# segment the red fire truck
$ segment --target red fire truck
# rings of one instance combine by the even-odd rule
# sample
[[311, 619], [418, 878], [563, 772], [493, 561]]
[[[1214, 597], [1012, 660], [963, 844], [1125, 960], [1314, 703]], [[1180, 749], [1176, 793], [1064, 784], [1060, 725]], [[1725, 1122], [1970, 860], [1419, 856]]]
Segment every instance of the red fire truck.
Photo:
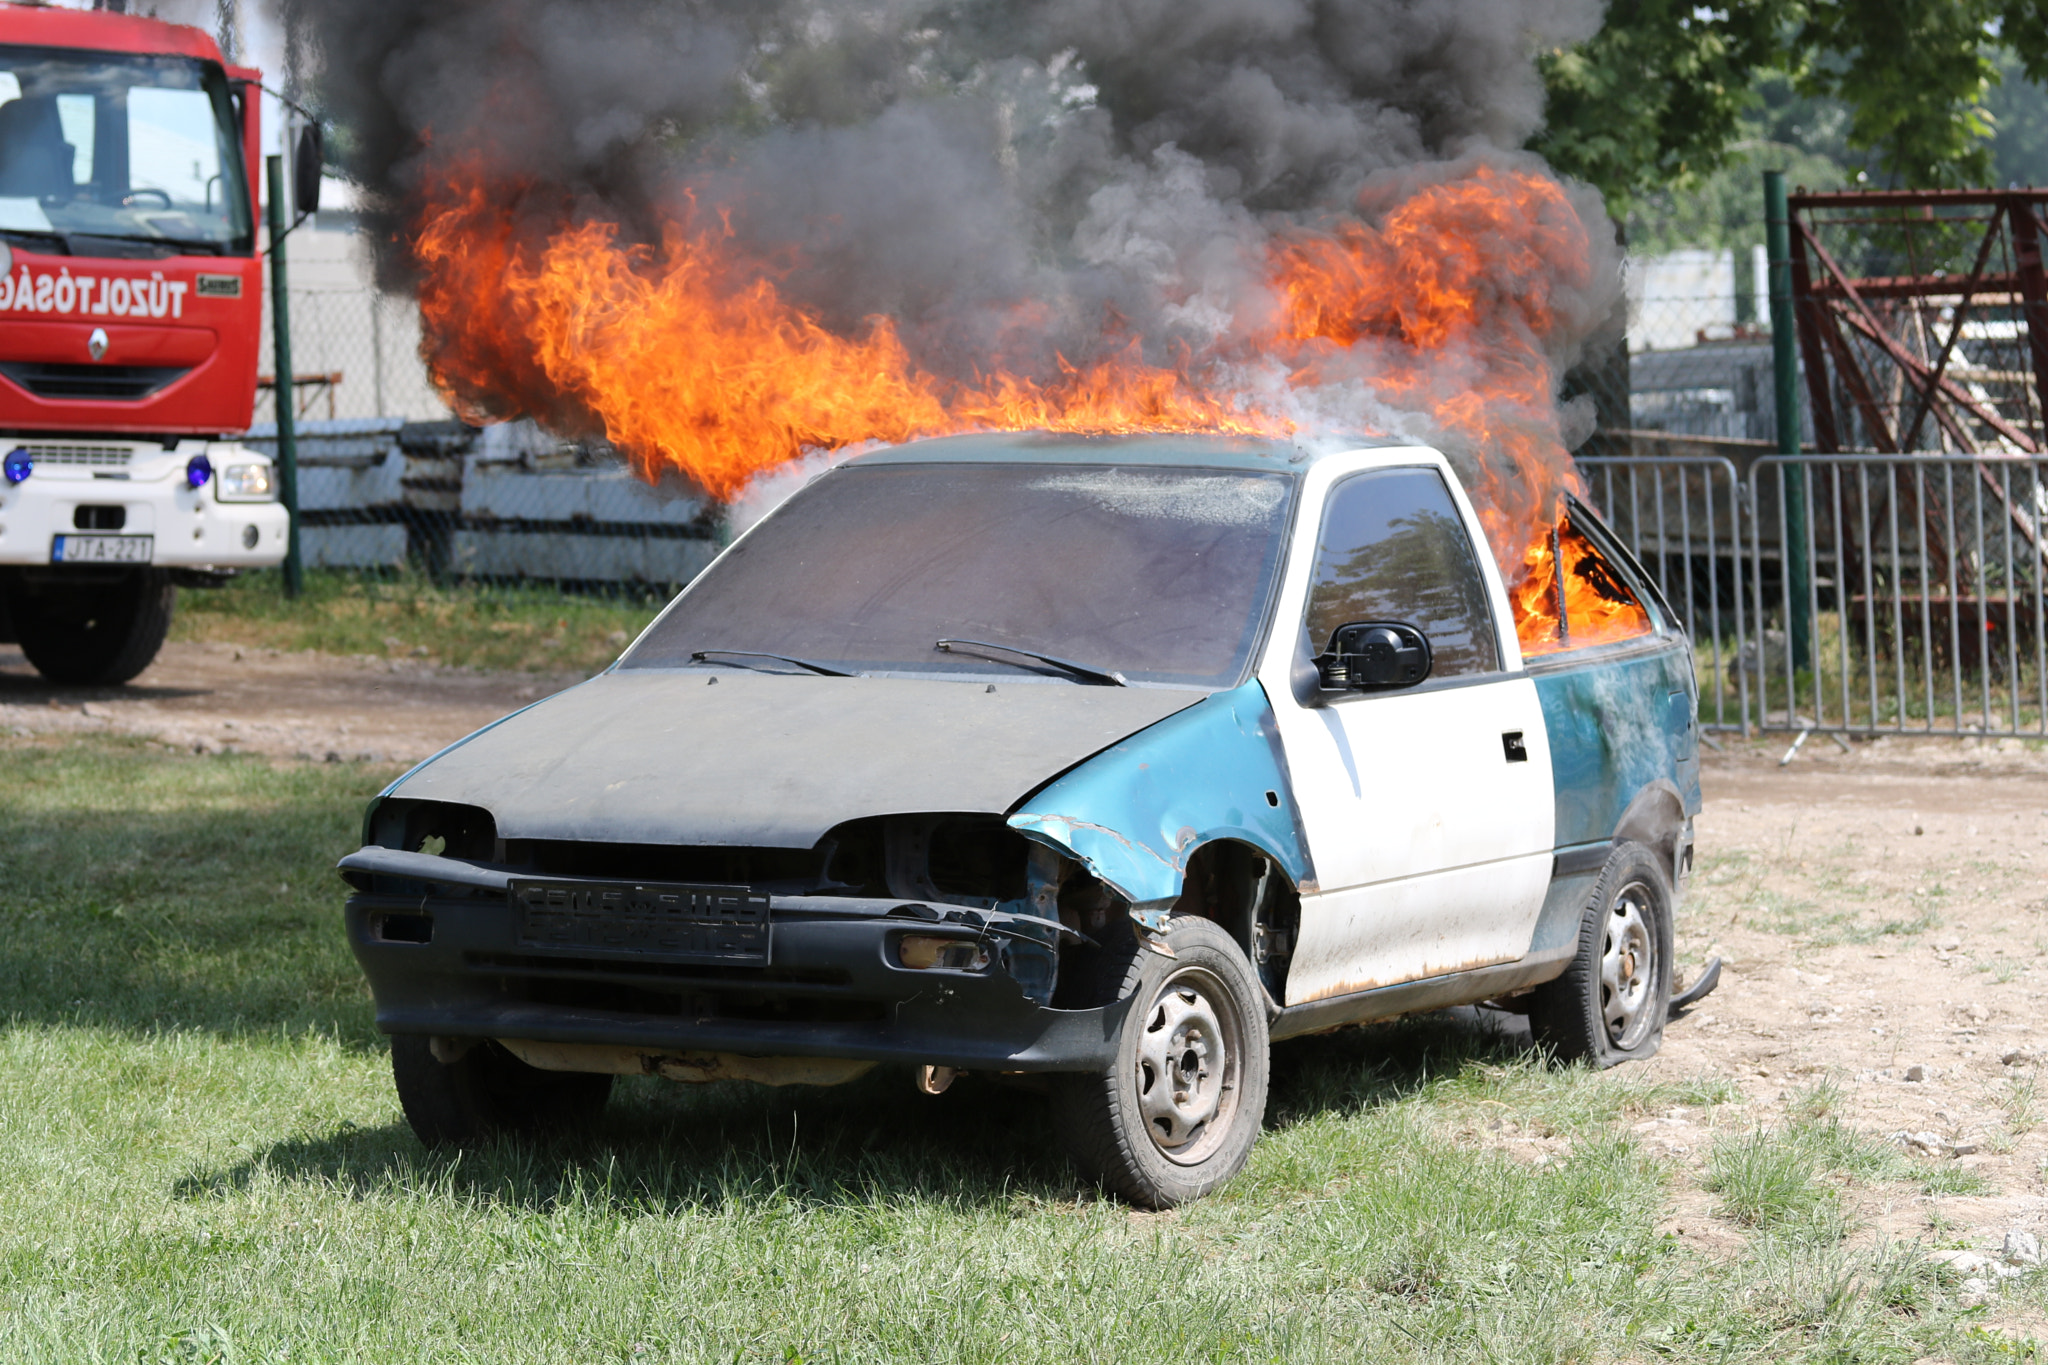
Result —
[[156, 655], [170, 623], [176, 587], [216, 586], [243, 569], [279, 564], [287, 549], [287, 519], [270, 459], [232, 439], [250, 426], [257, 376], [262, 290], [255, 226], [260, 104], [256, 71], [225, 65], [218, 45], [201, 30], [128, 15], [0, 3], [0, 475], [0, 641], [11, 637], [41, 674], [63, 684], [119, 684], [136, 676]]

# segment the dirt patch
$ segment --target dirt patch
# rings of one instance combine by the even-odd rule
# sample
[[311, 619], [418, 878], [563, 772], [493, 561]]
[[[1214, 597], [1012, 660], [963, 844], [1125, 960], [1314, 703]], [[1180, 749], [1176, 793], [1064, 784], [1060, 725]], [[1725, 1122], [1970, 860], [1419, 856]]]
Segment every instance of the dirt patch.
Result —
[[[1680, 960], [1692, 972], [1712, 953], [1727, 963], [1721, 989], [1669, 1031], [1663, 1053], [1649, 1068], [1666, 1079], [1694, 1076], [1732, 1079], [1745, 1102], [1709, 1122], [1746, 1128], [1823, 1110], [1868, 1133], [1899, 1140], [1941, 1193], [1870, 1200], [1855, 1210], [1870, 1231], [1996, 1249], [2005, 1231], [2018, 1227], [2048, 1239], [2048, 1079], [2048, 1032], [2042, 1013], [2048, 967], [2048, 752], [2018, 741], [1882, 740], [1839, 747], [1811, 741], [1790, 765], [1779, 766], [1787, 742], [1778, 737], [1705, 756], [1705, 811], [1697, 823], [1698, 864], [1679, 923]], [[1674, 1163], [1703, 1164], [1713, 1136], [1681, 1121], [1657, 1133]], [[1688, 1210], [1687, 1230], [1710, 1224]]]
[[0, 733], [31, 735], [99, 732], [132, 735], [193, 752], [247, 752], [285, 760], [415, 762], [498, 717], [581, 680], [576, 674], [492, 673], [445, 667], [423, 660], [382, 660], [209, 643], [171, 643], [135, 682], [122, 688], [55, 688], [41, 679], [14, 647], [0, 647]]

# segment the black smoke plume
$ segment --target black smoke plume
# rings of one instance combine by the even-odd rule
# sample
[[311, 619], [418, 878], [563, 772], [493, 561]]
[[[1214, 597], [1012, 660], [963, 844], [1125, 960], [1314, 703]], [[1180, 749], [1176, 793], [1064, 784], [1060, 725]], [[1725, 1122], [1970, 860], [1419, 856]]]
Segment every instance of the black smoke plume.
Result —
[[[452, 163], [480, 165], [499, 200], [540, 240], [577, 220], [616, 222], [625, 241], [658, 242], [665, 227], [723, 219], [751, 258], [774, 264], [781, 294], [832, 328], [853, 332], [878, 315], [893, 320], [916, 363], [932, 374], [967, 377], [997, 365], [1035, 375], [1140, 340], [1150, 360], [1198, 351], [1274, 311], [1266, 254], [1276, 239], [1386, 212], [1414, 193], [1488, 167], [1542, 168], [1521, 146], [1543, 118], [1534, 54], [1585, 39], [1599, 26], [1600, 0], [525, 0], [301, 0], [293, 15], [320, 57], [319, 93], [347, 130], [350, 171], [368, 194], [387, 288], [415, 286], [417, 216]], [[1620, 274], [1597, 195], [1570, 187], [1592, 259], [1555, 262], [1545, 282], [1560, 323], [1539, 341], [1555, 375], [1615, 316]], [[1326, 401], [1302, 399], [1309, 424], [1391, 426], [1428, 436], [1431, 421], [1373, 396], [1367, 347]], [[1019, 331], [1020, 303], [1037, 324]]]

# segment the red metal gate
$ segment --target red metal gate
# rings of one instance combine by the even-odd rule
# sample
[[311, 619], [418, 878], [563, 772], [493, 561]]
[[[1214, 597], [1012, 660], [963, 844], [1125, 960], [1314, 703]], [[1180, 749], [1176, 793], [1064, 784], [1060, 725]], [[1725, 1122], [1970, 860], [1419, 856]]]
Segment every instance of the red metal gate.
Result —
[[2048, 454], [2048, 278], [2041, 253], [2048, 234], [2048, 189], [1825, 193], [1791, 196], [1793, 292], [1798, 336], [1811, 404], [1813, 447], [1820, 452]]

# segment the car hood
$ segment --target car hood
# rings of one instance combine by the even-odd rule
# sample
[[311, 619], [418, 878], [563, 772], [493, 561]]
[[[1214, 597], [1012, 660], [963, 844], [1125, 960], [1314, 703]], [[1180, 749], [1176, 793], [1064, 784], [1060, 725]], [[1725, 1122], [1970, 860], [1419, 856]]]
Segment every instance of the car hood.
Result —
[[415, 769], [392, 788], [391, 796], [471, 804], [492, 812], [500, 837], [810, 848], [834, 825], [866, 815], [942, 812], [1005, 813], [1037, 786], [1098, 751], [1203, 699], [1202, 691], [1029, 682], [1012, 683], [631, 670], [610, 672], [507, 717]]

